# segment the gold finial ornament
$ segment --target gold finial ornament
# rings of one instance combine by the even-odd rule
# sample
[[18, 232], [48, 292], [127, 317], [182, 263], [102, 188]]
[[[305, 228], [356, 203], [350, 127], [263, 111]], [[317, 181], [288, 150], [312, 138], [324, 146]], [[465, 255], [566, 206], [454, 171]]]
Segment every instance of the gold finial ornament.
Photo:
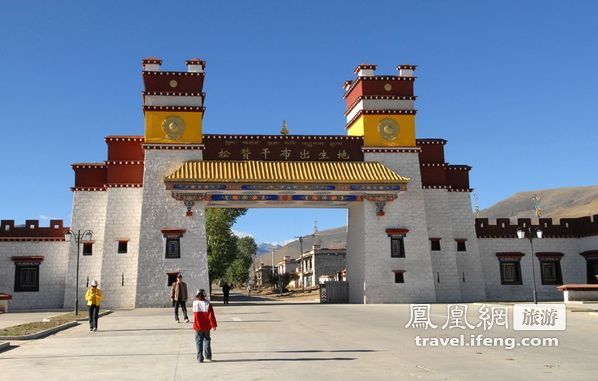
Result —
[[283, 120], [282, 129], [280, 131], [281, 134], [286, 136], [287, 134], [288, 136], [289, 131], [287, 127], [287, 125], [286, 120]]
[[182, 118], [175, 116], [167, 116], [162, 123], [162, 128], [165, 135], [167, 139], [177, 141], [175, 140], [180, 140], [184, 132], [185, 128], [185, 124]]

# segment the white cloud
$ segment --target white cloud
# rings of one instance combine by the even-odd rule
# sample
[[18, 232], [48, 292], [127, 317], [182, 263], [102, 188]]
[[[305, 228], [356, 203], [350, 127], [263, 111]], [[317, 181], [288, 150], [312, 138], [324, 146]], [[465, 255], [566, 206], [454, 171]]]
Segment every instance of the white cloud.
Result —
[[236, 236], [240, 238], [247, 237], [255, 237], [252, 234], [244, 232], [233, 230], [232, 229], [232, 233]]

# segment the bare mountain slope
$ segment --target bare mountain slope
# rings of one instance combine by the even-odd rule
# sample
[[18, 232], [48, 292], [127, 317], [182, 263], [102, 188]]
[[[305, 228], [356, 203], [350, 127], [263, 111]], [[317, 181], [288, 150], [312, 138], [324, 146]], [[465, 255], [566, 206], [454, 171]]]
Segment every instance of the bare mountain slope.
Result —
[[[322, 248], [344, 248], [346, 245], [346, 226], [320, 231], [319, 235]], [[300, 256], [300, 245], [299, 240], [295, 240], [287, 244], [274, 250], [275, 263], [283, 259], [284, 256], [289, 256], [292, 258], [296, 258]], [[306, 236], [303, 240], [303, 250], [306, 251], [312, 248], [314, 241], [313, 236]], [[264, 253], [263, 255], [257, 258], [257, 263], [262, 262], [266, 265], [271, 265], [271, 253]]]
[[495, 204], [489, 208], [485, 209], [480, 212], [480, 217], [486, 217], [492, 219], [506, 217], [514, 219], [519, 218], [530, 218], [535, 217], [533, 209], [532, 196], [535, 192], [541, 194], [541, 217], [550, 217], [556, 220], [569, 217], [577, 217], [598, 214], [598, 186], [587, 186], [585, 187], [580, 187], [560, 188], [526, 192], [519, 192], [510, 197]]

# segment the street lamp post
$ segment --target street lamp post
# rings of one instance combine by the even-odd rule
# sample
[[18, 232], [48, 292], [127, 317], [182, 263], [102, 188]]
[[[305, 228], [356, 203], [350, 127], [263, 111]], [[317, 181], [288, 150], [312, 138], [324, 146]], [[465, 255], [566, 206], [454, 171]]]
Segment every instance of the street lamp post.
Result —
[[76, 276], [75, 299], [75, 315], [78, 316], [79, 308], [79, 302], [78, 298], [79, 294], [79, 264], [80, 248], [81, 242], [88, 241], [92, 240], [93, 233], [91, 230], [87, 230], [83, 231], [79, 230], [75, 231], [70, 230], [65, 233], [65, 240], [68, 242], [75, 241], [77, 245], [76, 268]]
[[521, 228], [517, 229], [517, 237], [520, 239], [528, 238], [530, 243], [531, 253], [532, 268], [533, 286], [533, 298], [534, 304], [537, 304], [537, 292], [535, 272], [535, 266], [533, 257], [534, 255], [533, 243], [533, 239], [536, 238], [541, 239], [543, 235], [543, 231], [539, 227], [534, 229], [530, 226], [526, 228]]

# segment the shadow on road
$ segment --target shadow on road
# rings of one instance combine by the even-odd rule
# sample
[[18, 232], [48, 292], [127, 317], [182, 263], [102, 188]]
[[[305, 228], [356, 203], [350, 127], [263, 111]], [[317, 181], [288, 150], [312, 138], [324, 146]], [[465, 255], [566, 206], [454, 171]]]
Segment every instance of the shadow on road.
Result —
[[237, 321], [233, 320], [223, 320], [225, 321], [219, 320], [219, 323], [252, 323], [277, 322], [282, 322], [282, 320], [270, 320], [265, 319], [261, 320], [241, 320]]
[[249, 362], [290, 362], [313, 361], [349, 361], [354, 360], [357, 358], [341, 357], [333, 357], [331, 358], [268, 358], [246, 359], [241, 359], [219, 360], [213, 360], [213, 362], [222, 363]]
[[[276, 295], [272, 295], [271, 297], [255, 296], [249, 296], [245, 294], [237, 293], [231, 293], [229, 299], [229, 304], [224, 304], [222, 294], [217, 292], [213, 292], [211, 298], [211, 302], [213, 302], [215, 306], [221, 307], [226, 306], [245, 306], [268, 305], [268, 306], [275, 305], [303, 305], [320, 304], [315, 301], [296, 301], [292, 298], [280, 298]], [[316, 299], [318, 295], [314, 295], [314, 299]]]
[[103, 333], [116, 332], [125, 332], [158, 331], [177, 331], [181, 330], [181, 331], [189, 329], [192, 329], [192, 325], [188, 323], [188, 326], [183, 325], [179, 328], [147, 328], [125, 329], [99, 329], [97, 332], [93, 333], [94, 335]]
[[[36, 359], [80, 358], [91, 357], [126, 357], [157, 356], [169, 356], [192, 355], [196, 355], [195, 352], [182, 351], [175, 353], [127, 353], [113, 354], [91, 353], [87, 354], [59, 355], [29, 356], [21, 356], [17, 358]], [[217, 355], [253, 354], [300, 353], [357, 353], [378, 352], [377, 350], [359, 349], [335, 350], [311, 350], [293, 350], [271, 351], [232, 351], [218, 352]], [[303, 357], [301, 358], [258, 358], [236, 359], [221, 359], [213, 361], [215, 362], [256, 362], [279, 361], [342, 361], [355, 360], [355, 357], [333, 357], [321, 358]], [[15, 357], [2, 357], [2, 359], [18, 359]]]

